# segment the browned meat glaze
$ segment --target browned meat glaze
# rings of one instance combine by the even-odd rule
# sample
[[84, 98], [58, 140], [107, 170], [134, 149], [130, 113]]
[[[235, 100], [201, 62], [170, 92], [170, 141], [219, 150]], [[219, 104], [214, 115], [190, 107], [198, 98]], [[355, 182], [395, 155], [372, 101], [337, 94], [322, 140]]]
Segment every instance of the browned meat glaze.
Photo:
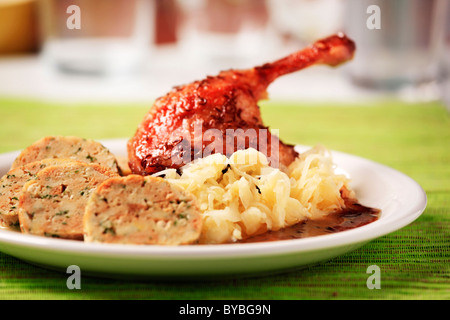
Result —
[[[213, 77], [209, 76], [203, 80], [175, 88], [165, 96], [158, 98], [139, 126], [135, 134], [128, 143], [129, 166], [133, 173], [146, 175], [155, 173], [168, 168], [179, 168], [194, 159], [203, 156], [205, 151], [211, 153], [218, 152], [229, 155], [237, 150], [253, 146], [270, 157], [272, 164], [289, 165], [298, 154], [291, 145], [282, 143], [276, 136], [267, 131], [267, 135], [260, 136], [267, 128], [262, 121], [260, 110], [257, 104], [260, 99], [267, 98], [266, 90], [269, 84], [280, 76], [297, 71], [312, 65], [321, 64], [336, 66], [352, 58], [355, 50], [355, 44], [342, 33], [318, 41], [302, 50], [274, 62], [246, 70], [226, 70]], [[220, 138], [214, 135], [214, 138], [196, 134], [199, 130], [203, 133], [210, 129], [220, 130], [222, 143], [215, 140]], [[233, 128], [236, 139], [225, 139], [226, 132]], [[250, 129], [254, 129], [257, 135], [244, 135]], [[279, 147], [271, 149], [270, 146], [279, 143]], [[210, 147], [214, 142], [214, 148]]]

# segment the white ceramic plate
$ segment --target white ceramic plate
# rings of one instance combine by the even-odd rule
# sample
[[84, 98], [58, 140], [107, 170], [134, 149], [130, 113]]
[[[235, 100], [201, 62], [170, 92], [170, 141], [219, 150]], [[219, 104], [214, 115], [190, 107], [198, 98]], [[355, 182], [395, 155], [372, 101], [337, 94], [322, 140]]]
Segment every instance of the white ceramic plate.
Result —
[[[338, 152], [332, 152], [334, 161], [340, 169], [348, 173], [352, 180], [352, 185], [360, 202], [364, 205], [381, 209], [381, 214], [378, 220], [365, 226], [337, 233], [309, 238], [268, 242], [239, 244], [184, 246], [152, 246], [96, 244], [26, 235], [11, 231], [0, 230], [0, 251], [25, 261], [48, 268], [66, 271], [69, 265], [78, 265], [82, 273], [106, 277], [155, 278], [189, 279], [193, 277], [213, 278], [242, 275], [258, 275], [303, 267], [330, 259], [356, 249], [374, 239], [395, 231], [413, 222], [425, 209], [427, 200], [425, 192], [416, 182], [407, 176], [393, 169], [359, 157]], [[126, 140], [101, 141], [116, 155], [126, 155]], [[19, 152], [12, 152], [0, 155], [0, 174], [4, 175]], [[297, 146], [303, 149], [307, 147]]]

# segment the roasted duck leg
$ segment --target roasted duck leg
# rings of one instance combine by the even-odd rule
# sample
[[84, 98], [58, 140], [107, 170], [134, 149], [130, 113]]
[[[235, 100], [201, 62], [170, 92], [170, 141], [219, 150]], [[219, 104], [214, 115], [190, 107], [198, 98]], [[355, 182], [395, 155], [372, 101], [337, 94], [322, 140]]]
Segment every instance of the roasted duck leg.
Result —
[[229, 155], [239, 149], [254, 147], [268, 156], [272, 165], [289, 165], [298, 155], [292, 146], [283, 143], [274, 135], [269, 132], [262, 121], [258, 101], [265, 98], [268, 85], [278, 77], [317, 64], [336, 66], [352, 58], [355, 48], [354, 42], [341, 33], [318, 41], [302, 50], [274, 62], [246, 70], [226, 70], [213, 77], [209, 76], [203, 80], [175, 88], [165, 96], [158, 98], [137, 129], [136, 134], [128, 141], [128, 152], [130, 169], [133, 173], [146, 175], [153, 174], [167, 168], [179, 168], [196, 158], [216, 152]]

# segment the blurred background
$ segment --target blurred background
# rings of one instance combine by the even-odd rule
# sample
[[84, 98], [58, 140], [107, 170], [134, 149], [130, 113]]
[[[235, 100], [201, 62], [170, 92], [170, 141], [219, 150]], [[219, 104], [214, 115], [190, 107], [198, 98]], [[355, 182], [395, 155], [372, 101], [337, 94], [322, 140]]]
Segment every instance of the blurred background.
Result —
[[[444, 0], [169, 0], [0, 0], [0, 96], [28, 98], [70, 102], [149, 102], [167, 92], [174, 86], [193, 81], [229, 68], [247, 68], [280, 58], [301, 48], [318, 39], [340, 31], [346, 32], [358, 44], [354, 61], [336, 69], [319, 66], [280, 78], [268, 89], [272, 99], [308, 101], [353, 101], [388, 96], [414, 101], [444, 100], [450, 105], [450, 1]], [[380, 7], [381, 29], [376, 29], [376, 11], [367, 10], [372, 4]]]

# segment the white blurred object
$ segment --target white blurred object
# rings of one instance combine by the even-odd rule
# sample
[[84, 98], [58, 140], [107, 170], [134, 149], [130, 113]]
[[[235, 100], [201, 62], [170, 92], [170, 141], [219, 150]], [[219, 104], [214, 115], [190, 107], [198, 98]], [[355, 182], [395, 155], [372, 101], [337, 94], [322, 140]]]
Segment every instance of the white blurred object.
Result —
[[326, 37], [339, 31], [342, 26], [343, 2], [340, 0], [266, 0], [268, 5], [272, 22], [276, 29], [284, 35], [293, 37], [298, 41], [305, 43], [310, 43], [315, 41], [320, 38]]
[[67, 74], [81, 74], [100, 75], [104, 76], [130, 74], [140, 71], [145, 64], [154, 32], [154, 0], [78, 0], [81, 20], [80, 29], [68, 29], [67, 20], [71, 16], [67, 9], [74, 1], [60, 0], [42, 0], [40, 3], [42, 28], [44, 40], [42, 56], [46, 64], [57, 71]]
[[[386, 90], [399, 91], [401, 96], [409, 100], [436, 100], [439, 92], [437, 82], [441, 80], [443, 67], [441, 56], [444, 45], [445, 19], [449, 2], [445, 0], [347, 0], [346, 12], [346, 34], [356, 42], [357, 49], [353, 62], [348, 65], [347, 69], [354, 83], [369, 88]], [[369, 29], [366, 24], [367, 20], [372, 13], [367, 12], [368, 7], [374, 5], [380, 7], [381, 29]]]
[[211, 62], [219, 68], [228, 67], [236, 67], [247, 66], [249, 62], [262, 61], [268, 56], [273, 48], [271, 35], [268, 26], [268, 15], [265, 2], [260, 0], [178, 0], [177, 3], [182, 13], [180, 26], [178, 31], [180, 47], [192, 61], [203, 64]]

